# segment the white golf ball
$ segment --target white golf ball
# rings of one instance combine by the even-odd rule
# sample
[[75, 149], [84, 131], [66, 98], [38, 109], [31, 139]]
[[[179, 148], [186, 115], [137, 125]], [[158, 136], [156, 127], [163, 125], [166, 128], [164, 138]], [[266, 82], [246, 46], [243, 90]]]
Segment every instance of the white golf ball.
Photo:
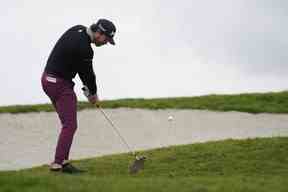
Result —
[[173, 116], [169, 116], [168, 119], [168, 121], [173, 121], [174, 117], [173, 119]]

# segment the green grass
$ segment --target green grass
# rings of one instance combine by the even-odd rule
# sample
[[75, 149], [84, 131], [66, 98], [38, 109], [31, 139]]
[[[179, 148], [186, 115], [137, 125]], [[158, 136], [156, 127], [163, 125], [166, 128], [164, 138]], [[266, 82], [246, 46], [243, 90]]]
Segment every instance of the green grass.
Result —
[[[156, 109], [200, 109], [204, 110], [227, 111], [237, 111], [253, 113], [261, 113], [265, 112], [270, 113], [288, 113], [288, 91], [284, 91], [282, 92], [258, 93], [243, 94], [233, 95], [211, 95], [195, 97], [186, 97], [168, 98], [146, 99], [121, 99], [117, 100], [105, 101], [101, 102], [102, 107], [107, 108], [117, 108], [124, 107], [133, 108]], [[12, 106], [0, 107], [0, 113], [23, 113], [27, 112], [54, 111], [53, 107], [49, 104], [42, 104], [38, 105], [20, 105]], [[86, 102], [78, 102], [78, 109], [81, 110], [95, 107], [90, 104]]]
[[50, 173], [47, 166], [18, 171], [0, 172], [0, 191], [11, 192], [17, 191], [26, 192], [64, 191], [66, 192], [73, 191], [77, 192], [86, 191], [109, 192], [116, 192], [120, 191], [127, 192], [173, 192], [177, 191], [182, 192], [188, 191], [203, 192], [245, 192], [256, 191], [267, 192], [276, 191], [274, 192], [288, 191], [288, 138], [283, 137], [277, 138], [248, 139], [244, 140], [229, 140], [171, 147], [141, 152], [148, 157], [144, 170], [136, 175], [129, 175], [127, 168], [133, 157], [123, 154], [83, 160], [74, 162], [74, 164], [90, 171], [79, 175], [67, 175], [59, 173]]

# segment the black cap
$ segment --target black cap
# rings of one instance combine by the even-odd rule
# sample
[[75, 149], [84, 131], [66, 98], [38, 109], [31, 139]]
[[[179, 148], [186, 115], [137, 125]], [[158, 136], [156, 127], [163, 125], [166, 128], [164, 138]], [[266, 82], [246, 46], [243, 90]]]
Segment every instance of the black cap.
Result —
[[96, 24], [92, 24], [91, 27], [90, 27], [93, 32], [95, 32], [99, 31], [106, 35], [108, 38], [108, 42], [113, 45], [115, 45], [115, 42], [113, 38], [115, 34], [116, 30], [116, 28], [114, 24], [110, 21], [106, 19], [99, 19]]

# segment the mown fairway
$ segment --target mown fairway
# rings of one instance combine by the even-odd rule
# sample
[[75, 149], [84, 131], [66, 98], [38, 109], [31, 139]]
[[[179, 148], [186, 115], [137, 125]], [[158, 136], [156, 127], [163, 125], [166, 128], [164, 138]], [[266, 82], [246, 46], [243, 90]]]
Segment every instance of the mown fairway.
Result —
[[59, 173], [51, 173], [46, 166], [20, 171], [0, 172], [0, 191], [12, 192], [25, 191], [29, 192], [60, 191], [73, 191], [77, 192], [84, 191], [114, 192], [118, 191], [129, 192], [144, 192], [161, 191], [165, 192], [186, 191], [204, 192], [209, 191], [230, 192], [251, 191], [272, 192], [288, 191], [288, 138], [267, 138], [263, 139], [231, 140], [173, 147], [141, 152], [149, 158], [145, 164], [145, 169], [137, 175], [129, 175], [127, 170], [129, 163], [133, 158], [126, 154], [107, 156], [99, 158], [83, 160], [74, 162], [74, 164], [88, 171], [78, 175], [67, 175]]

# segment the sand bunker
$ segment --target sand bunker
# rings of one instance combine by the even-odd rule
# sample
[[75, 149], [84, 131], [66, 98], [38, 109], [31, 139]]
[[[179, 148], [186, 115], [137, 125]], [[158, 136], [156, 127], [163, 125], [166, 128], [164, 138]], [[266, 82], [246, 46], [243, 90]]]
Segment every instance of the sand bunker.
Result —
[[[120, 109], [105, 109], [106, 113], [110, 116], [119, 129], [121, 133], [133, 148], [137, 150], [154, 148], [180, 144], [184, 144], [232, 138], [238, 139], [243, 138], [265, 137], [278, 136], [288, 136], [288, 115], [282, 114], [259, 114], [255, 115], [246, 113], [234, 112], [216, 112], [197, 110], [153, 110], [131, 109], [122, 108]], [[60, 130], [60, 123], [56, 113], [40, 112], [42, 113], [10, 114], [0, 114], [0, 170], [11, 170], [25, 168], [48, 163], [52, 161], [58, 134]], [[78, 113], [78, 119], [79, 125], [75, 137], [71, 153], [71, 158], [76, 159], [99, 156], [107, 154], [118, 153], [127, 151], [111, 127], [98, 110], [85, 110]], [[168, 121], [168, 116], [173, 116], [173, 121]]]

